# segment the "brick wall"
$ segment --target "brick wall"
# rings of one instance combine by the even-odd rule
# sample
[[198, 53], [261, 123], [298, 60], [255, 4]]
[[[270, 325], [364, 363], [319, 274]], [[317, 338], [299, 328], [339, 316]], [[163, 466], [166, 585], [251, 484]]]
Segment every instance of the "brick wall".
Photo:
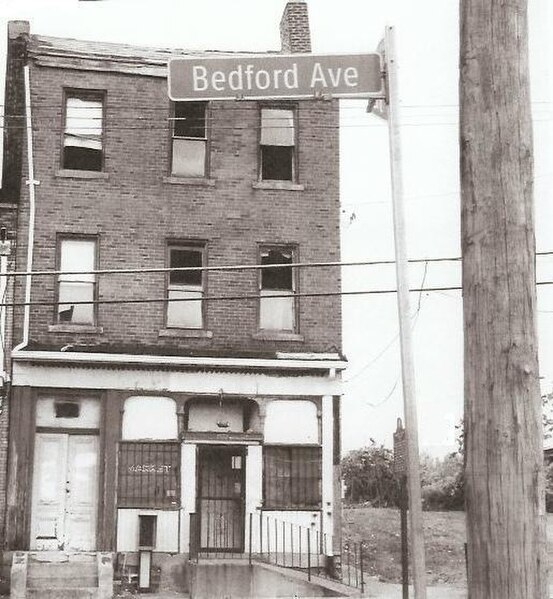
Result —
[[302, 53], [311, 52], [311, 42], [307, 3], [303, 0], [291, 0], [286, 4], [283, 14], [280, 25], [281, 45], [283, 53]]
[[[299, 141], [299, 182], [305, 186], [305, 191], [253, 189], [258, 171], [259, 106], [254, 102], [214, 102], [212, 110], [211, 173], [215, 186], [177, 185], [167, 182], [170, 152], [169, 107], [165, 81], [159, 78], [52, 68], [32, 65], [31, 76], [34, 132], [35, 177], [41, 181], [37, 189], [34, 270], [56, 268], [56, 234], [63, 233], [99, 234], [99, 268], [166, 267], [166, 240], [207, 240], [208, 265], [255, 264], [260, 243], [298, 243], [300, 261], [339, 261], [338, 134], [338, 101], [303, 101], [298, 103]], [[30, 339], [36, 344], [57, 349], [69, 343], [184, 348], [200, 350], [323, 351], [341, 346], [341, 297], [300, 298], [299, 329], [305, 341], [263, 341], [252, 338], [258, 326], [256, 301], [223, 301], [207, 303], [207, 328], [213, 332], [213, 339], [167, 339], [158, 335], [164, 324], [164, 304], [104, 305], [98, 309], [102, 335], [49, 332], [54, 319], [54, 306], [32, 308]], [[105, 179], [62, 178], [57, 175], [60, 163], [63, 87], [106, 90]], [[161, 274], [103, 275], [99, 283], [100, 300], [126, 297], [164, 297], [165, 275]], [[208, 295], [257, 294], [257, 272], [251, 271], [208, 273], [207, 288]], [[300, 292], [340, 291], [340, 276], [338, 268], [301, 269], [299, 278]], [[28, 213], [28, 189], [24, 184], [19, 217], [17, 260], [19, 270], [25, 268]], [[32, 301], [55, 302], [55, 281], [53, 277], [34, 277]], [[21, 339], [22, 309], [16, 309], [15, 344]], [[22, 300], [22, 280], [16, 297]]]

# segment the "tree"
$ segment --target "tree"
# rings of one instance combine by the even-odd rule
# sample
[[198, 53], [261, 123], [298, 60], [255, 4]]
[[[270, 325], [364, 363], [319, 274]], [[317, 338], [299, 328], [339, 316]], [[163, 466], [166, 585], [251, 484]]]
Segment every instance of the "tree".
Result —
[[463, 301], [465, 340], [465, 487], [467, 523], [469, 595], [473, 599], [543, 599], [547, 596], [544, 543], [544, 497], [541, 407], [539, 387], [535, 311], [536, 300], [534, 255], [532, 130], [529, 97], [527, 0], [461, 0], [460, 63], [460, 125], [463, 279]]
[[349, 452], [342, 461], [342, 474], [346, 489], [346, 499], [354, 503], [369, 501], [374, 507], [389, 507], [396, 506], [398, 501], [398, 488], [393, 469], [393, 452], [382, 445], [378, 445], [371, 438], [369, 446]]

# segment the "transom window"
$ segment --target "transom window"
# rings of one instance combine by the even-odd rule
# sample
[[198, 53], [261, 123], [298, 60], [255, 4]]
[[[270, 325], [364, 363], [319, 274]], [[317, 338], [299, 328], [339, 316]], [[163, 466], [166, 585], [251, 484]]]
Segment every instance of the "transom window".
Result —
[[296, 143], [295, 110], [290, 108], [261, 107], [260, 165], [260, 175], [262, 180], [279, 180], [292, 181], [296, 180]]
[[174, 116], [172, 130], [172, 156], [171, 173], [176, 176], [191, 177], [205, 177], [207, 170], [207, 137], [206, 120], [207, 102], [175, 102], [174, 107]]
[[94, 302], [96, 298], [96, 276], [93, 272], [96, 268], [97, 242], [95, 238], [66, 238], [60, 240], [59, 251], [59, 270], [63, 272], [58, 277], [58, 294], [57, 321], [61, 323], [94, 324], [96, 319], [96, 311]]
[[104, 98], [103, 93], [83, 91], [67, 91], [65, 97], [65, 121], [63, 141], [62, 168], [69, 169], [91, 171], [101, 171], [103, 167], [103, 106]]
[[[168, 278], [168, 300], [176, 300], [167, 302], [167, 327], [200, 329], [204, 327], [203, 306], [204, 285], [205, 277], [202, 270], [170, 270]], [[205, 248], [201, 246], [169, 246], [169, 267], [172, 269], [202, 267], [204, 263]]]
[[296, 331], [296, 299], [295, 295], [296, 289], [295, 273], [293, 267], [285, 265], [293, 264], [295, 252], [293, 247], [261, 247], [260, 258], [261, 265], [275, 265], [275, 268], [268, 268], [260, 269], [260, 294], [259, 317], [259, 328], [267, 330]]

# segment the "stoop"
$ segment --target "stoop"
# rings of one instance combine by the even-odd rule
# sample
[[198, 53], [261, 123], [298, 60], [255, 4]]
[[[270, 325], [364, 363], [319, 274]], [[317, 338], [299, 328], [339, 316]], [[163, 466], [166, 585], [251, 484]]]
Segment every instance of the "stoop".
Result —
[[11, 572], [10, 599], [111, 599], [113, 595], [113, 567], [112, 554], [91, 552], [72, 553], [57, 551], [45, 551], [41, 552], [15, 552], [13, 558]]

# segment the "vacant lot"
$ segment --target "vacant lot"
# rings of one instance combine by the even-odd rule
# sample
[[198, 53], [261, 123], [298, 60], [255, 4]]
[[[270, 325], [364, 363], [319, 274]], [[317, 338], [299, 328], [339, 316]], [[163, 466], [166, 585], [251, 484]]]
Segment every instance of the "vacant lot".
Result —
[[[385, 509], [352, 506], [344, 508], [343, 523], [344, 538], [356, 541], [365, 540], [369, 574], [387, 582], [401, 582], [400, 525], [399, 511], [394, 509]], [[465, 539], [465, 520], [463, 512], [423, 512], [426, 550], [426, 566], [429, 584], [446, 584], [461, 585], [466, 584], [466, 577], [464, 547]], [[548, 553], [549, 571], [553, 571], [553, 514], [547, 514], [548, 540]]]

